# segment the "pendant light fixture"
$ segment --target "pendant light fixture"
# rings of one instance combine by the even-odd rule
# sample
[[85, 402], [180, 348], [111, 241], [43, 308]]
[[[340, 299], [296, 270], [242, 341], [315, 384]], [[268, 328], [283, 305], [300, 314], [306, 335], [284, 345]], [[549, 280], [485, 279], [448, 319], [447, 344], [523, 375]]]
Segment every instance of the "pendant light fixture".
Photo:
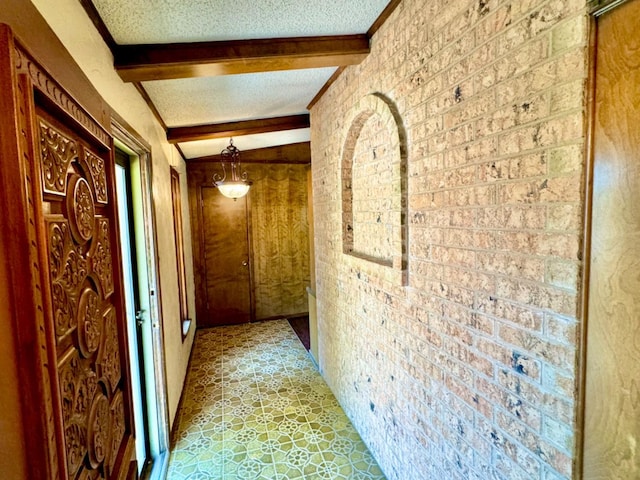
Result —
[[[247, 172], [241, 172], [240, 159], [240, 150], [232, 144], [234, 139], [230, 138], [230, 143], [221, 153], [222, 176], [214, 172], [213, 179], [214, 186], [218, 188], [221, 194], [229, 198], [236, 200], [246, 195], [250, 188], [251, 184], [248, 180]], [[225, 164], [230, 162], [231, 176], [231, 180], [226, 180], [227, 174]]]

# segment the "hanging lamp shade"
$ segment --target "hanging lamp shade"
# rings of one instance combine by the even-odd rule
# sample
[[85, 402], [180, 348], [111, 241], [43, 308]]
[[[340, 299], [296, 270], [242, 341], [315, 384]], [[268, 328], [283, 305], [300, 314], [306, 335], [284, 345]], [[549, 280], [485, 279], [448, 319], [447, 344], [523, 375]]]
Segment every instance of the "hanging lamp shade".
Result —
[[[251, 184], [248, 180], [248, 176], [246, 172], [241, 172], [240, 159], [240, 150], [232, 144], [234, 139], [230, 138], [230, 143], [221, 153], [221, 162], [223, 174], [221, 177], [217, 172], [213, 176], [213, 182], [223, 196], [236, 200], [246, 195], [250, 188]], [[228, 181], [225, 164], [230, 163], [231, 177]]]

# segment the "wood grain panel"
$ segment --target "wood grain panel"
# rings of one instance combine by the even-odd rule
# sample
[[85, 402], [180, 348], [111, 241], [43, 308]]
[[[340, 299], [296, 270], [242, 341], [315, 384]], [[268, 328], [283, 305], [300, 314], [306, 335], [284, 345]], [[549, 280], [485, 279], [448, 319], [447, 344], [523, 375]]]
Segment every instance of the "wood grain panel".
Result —
[[308, 310], [306, 287], [309, 283], [309, 240], [307, 210], [307, 179], [305, 167], [292, 165], [287, 166], [271, 165], [251, 170], [254, 183], [251, 193], [252, 203], [252, 232], [254, 255], [254, 275], [256, 319], [297, 314]]
[[586, 480], [605, 480], [640, 478], [640, 310], [640, 147], [640, 30], [637, 25], [640, 14], [640, 0], [633, 0], [598, 18], [594, 133], [593, 144], [594, 152], [591, 253], [587, 333], [587, 353], [583, 473]]
[[[250, 206], [248, 232], [250, 236], [250, 263], [252, 274], [254, 313], [252, 320], [303, 313], [308, 310], [305, 288], [309, 283], [309, 246], [307, 218], [307, 165], [269, 164], [244, 165], [253, 184], [248, 195]], [[215, 219], [215, 199], [211, 179], [214, 172], [219, 171], [219, 163], [199, 161], [187, 164], [192, 230], [198, 325], [203, 326], [202, 319], [208, 315], [207, 302], [209, 294], [207, 288], [212, 282], [208, 275], [214, 275], [219, 266], [205, 254], [213, 248], [210, 237], [213, 228], [224, 229], [237, 222], [232, 216]], [[218, 248], [223, 248], [223, 241]]]
[[224, 197], [214, 186], [201, 187], [203, 224], [202, 239], [205, 273], [205, 288], [207, 307], [207, 317], [197, 319], [202, 327], [249, 322], [251, 318], [251, 289], [250, 280], [247, 205], [247, 197], [235, 200]]

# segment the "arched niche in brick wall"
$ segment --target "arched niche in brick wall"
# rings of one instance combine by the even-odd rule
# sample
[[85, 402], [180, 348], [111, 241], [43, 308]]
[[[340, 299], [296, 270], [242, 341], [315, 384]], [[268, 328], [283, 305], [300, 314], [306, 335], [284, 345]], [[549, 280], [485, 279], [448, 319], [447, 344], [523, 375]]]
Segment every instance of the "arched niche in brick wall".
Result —
[[391, 100], [377, 93], [364, 96], [355, 107], [346, 135], [342, 155], [341, 181], [342, 191], [342, 211], [343, 253], [398, 272], [401, 284], [407, 285], [407, 155], [406, 134], [397, 108]]

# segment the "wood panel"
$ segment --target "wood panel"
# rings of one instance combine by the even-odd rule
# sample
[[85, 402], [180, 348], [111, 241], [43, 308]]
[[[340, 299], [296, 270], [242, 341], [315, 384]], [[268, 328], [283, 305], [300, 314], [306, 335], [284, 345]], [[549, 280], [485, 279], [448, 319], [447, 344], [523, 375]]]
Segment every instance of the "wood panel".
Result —
[[598, 19], [595, 91], [591, 251], [587, 331], [587, 348], [583, 466], [584, 479], [605, 480], [640, 478], [640, 299], [640, 153], [640, 31], [637, 26], [640, 15], [640, 0], [632, 0], [604, 15]]
[[[250, 210], [249, 229], [251, 233], [250, 258], [253, 274], [253, 301], [257, 308], [251, 320], [294, 314], [304, 313], [308, 310], [305, 289], [309, 281], [309, 247], [307, 217], [306, 165], [276, 164], [272, 165], [250, 164], [244, 165], [253, 184], [249, 192]], [[209, 261], [205, 256], [204, 243], [209, 235], [205, 223], [213, 224], [208, 217], [211, 203], [216, 201], [200, 193], [212, 189], [212, 176], [221, 166], [215, 162], [189, 162], [187, 166], [194, 260], [198, 325], [202, 326], [201, 319], [207, 315], [207, 286], [210, 282], [206, 265]], [[224, 228], [225, 223], [220, 223], [217, 228]], [[244, 161], [244, 152], [240, 153]]]
[[9, 221], [17, 236], [2, 242], [10, 269], [18, 275], [6, 286], [12, 298], [21, 300], [11, 315], [19, 315], [21, 310], [33, 309], [30, 316], [16, 316], [15, 340], [19, 346], [15, 359], [20, 376], [29, 380], [13, 386], [20, 393], [25, 413], [21, 432], [26, 450], [31, 457], [28, 478], [121, 479], [130, 471], [133, 455], [133, 434], [121, 278], [114, 195], [112, 138], [22, 47], [14, 44], [8, 29], [0, 27], [3, 70], [1, 97], [4, 106], [12, 96], [14, 107], [3, 111], [2, 169], [9, 168], [15, 175], [10, 186], [2, 179], [12, 196], [3, 196], [3, 210], [11, 209], [17, 214], [2, 220]]
[[224, 197], [214, 186], [202, 186], [201, 190], [202, 206], [202, 233], [201, 242], [204, 255], [206, 307], [206, 317], [198, 317], [198, 322], [201, 327], [208, 327], [249, 322], [252, 316], [249, 242], [248, 227], [247, 196], [236, 200]]
[[305, 166], [264, 165], [259, 168], [252, 168], [251, 173], [254, 184], [251, 190], [252, 208], [251, 212], [256, 319], [293, 315], [308, 311], [306, 288], [309, 283], [309, 242], [307, 200], [307, 178]]

